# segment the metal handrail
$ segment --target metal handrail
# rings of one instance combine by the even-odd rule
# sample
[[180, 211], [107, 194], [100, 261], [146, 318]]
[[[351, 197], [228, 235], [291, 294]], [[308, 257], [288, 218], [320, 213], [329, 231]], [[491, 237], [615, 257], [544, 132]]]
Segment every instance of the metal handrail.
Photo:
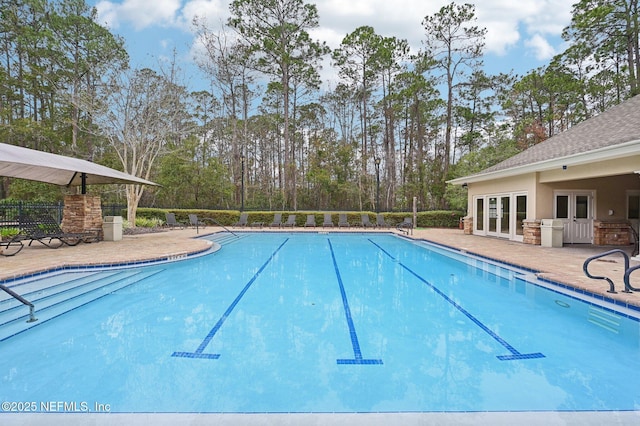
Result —
[[4, 291], [8, 294], [27, 306], [29, 306], [29, 318], [26, 322], [34, 322], [38, 320], [34, 315], [34, 305], [23, 297], [4, 285], [0, 284], [0, 289]]
[[624, 276], [625, 290], [625, 292], [638, 291], [640, 291], [640, 289], [639, 288], [635, 288], [630, 285], [630, 274], [636, 270], [640, 269], [640, 265], [636, 265], [636, 266], [630, 268], [626, 268]]
[[[626, 252], [620, 249], [614, 249], [609, 251], [596, 255], [590, 257], [586, 259], [583, 265], [583, 270], [585, 274], [588, 278], [605, 280], [609, 283], [610, 289], [606, 292], [612, 293], [616, 293], [613, 281], [610, 278], [602, 276], [595, 276], [589, 273], [588, 269], [588, 265], [591, 261], [613, 254], [619, 253], [623, 255], [625, 262], [625, 271], [629, 270], [629, 257]], [[629, 292], [625, 281], [625, 292]]]
[[640, 239], [638, 233], [631, 222], [627, 222], [628, 227], [634, 237], [634, 249], [632, 255], [632, 257], [637, 256], [640, 252]]
[[235, 233], [224, 226], [214, 219], [212, 218], [205, 218], [199, 219], [199, 217], [196, 223], [196, 233], [199, 233], [198, 226], [200, 221], [210, 221], [222, 228], [236, 237], [239, 238], [239, 236]]

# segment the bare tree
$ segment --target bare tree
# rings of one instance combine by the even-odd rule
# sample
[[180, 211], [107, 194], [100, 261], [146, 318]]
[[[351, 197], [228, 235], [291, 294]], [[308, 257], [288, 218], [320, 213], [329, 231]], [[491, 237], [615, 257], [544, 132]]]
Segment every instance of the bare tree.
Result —
[[[178, 142], [186, 134], [188, 122], [185, 111], [186, 90], [175, 82], [175, 70], [173, 66], [168, 76], [162, 76], [149, 69], [136, 70], [129, 73], [121, 74], [119, 81], [113, 81], [110, 87], [103, 108], [96, 116], [96, 120], [104, 137], [115, 151], [125, 172], [149, 180], [156, 161], [166, 150], [169, 141]], [[144, 185], [127, 185], [126, 190], [128, 220], [131, 227], [135, 226], [136, 210], [144, 191]]]

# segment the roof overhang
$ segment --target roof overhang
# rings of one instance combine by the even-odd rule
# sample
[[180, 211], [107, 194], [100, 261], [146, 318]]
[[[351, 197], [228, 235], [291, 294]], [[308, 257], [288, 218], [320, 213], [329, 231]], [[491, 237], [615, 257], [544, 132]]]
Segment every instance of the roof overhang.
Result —
[[[566, 168], [572, 166], [596, 163], [601, 161], [612, 160], [640, 154], [640, 139], [628, 142], [587, 152], [538, 162], [509, 168], [486, 173], [482, 173], [453, 179], [446, 182], [455, 185], [463, 185], [500, 179], [508, 178], [521, 175], [557, 169]], [[635, 170], [631, 169], [628, 173], [636, 173], [640, 174], [640, 170]]]

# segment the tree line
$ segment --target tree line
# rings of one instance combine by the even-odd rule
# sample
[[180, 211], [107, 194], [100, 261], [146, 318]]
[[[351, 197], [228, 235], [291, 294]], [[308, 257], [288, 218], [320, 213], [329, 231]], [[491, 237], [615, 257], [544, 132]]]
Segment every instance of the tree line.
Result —
[[[127, 202], [131, 219], [138, 205], [189, 208], [360, 210], [401, 211], [410, 209], [415, 196], [420, 209], [466, 209], [465, 189], [446, 185], [448, 179], [477, 172], [550, 137], [638, 93], [640, 62], [637, 0], [580, 0], [573, 6], [571, 23], [562, 32], [569, 47], [545, 66], [518, 77], [510, 71], [491, 76], [484, 71], [485, 28], [478, 28], [473, 4], [451, 3], [421, 20], [424, 34], [420, 52], [411, 53], [406, 40], [378, 34], [370, 25], [356, 28], [333, 50], [309, 34], [320, 22], [316, 6], [303, 0], [234, 0], [229, 4], [230, 17], [222, 31], [212, 29], [203, 18], [193, 19], [198, 65], [211, 90], [189, 92], [177, 60], [160, 63], [156, 69], [131, 69], [123, 40], [98, 23], [95, 10], [81, 0], [0, 0], [0, 138], [3, 142], [88, 159], [157, 182], [162, 187], [115, 186], [90, 188], [108, 202]], [[60, 199], [63, 190], [34, 183], [3, 178], [0, 198], [31, 199]], [[320, 66], [327, 57], [339, 78], [330, 88], [321, 89]]]

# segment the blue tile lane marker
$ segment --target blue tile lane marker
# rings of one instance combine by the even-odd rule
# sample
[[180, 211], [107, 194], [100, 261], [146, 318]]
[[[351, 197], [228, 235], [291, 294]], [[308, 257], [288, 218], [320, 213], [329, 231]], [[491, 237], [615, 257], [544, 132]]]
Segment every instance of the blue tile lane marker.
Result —
[[379, 245], [370, 239], [368, 240], [382, 251], [382, 252], [395, 261], [403, 268], [432, 289], [438, 294], [462, 313], [504, 347], [512, 353], [509, 355], [500, 355], [496, 357], [500, 360], [515, 360], [528, 359], [543, 358], [546, 356], [541, 353], [522, 354], [489, 328], [462, 307], [433, 285], [390, 254]]
[[350, 337], [352, 344], [354, 355], [354, 359], [337, 359], [337, 364], [344, 365], [378, 365], [383, 364], [382, 359], [363, 359], [357, 335], [351, 314], [349, 305], [342, 279], [338, 267], [334, 252], [330, 239], [327, 239], [329, 246], [340, 290], [349, 331]]
[[227, 309], [199, 346], [194, 352], [175, 352], [171, 355], [174, 357], [195, 358], [204, 359], [218, 359], [221, 354], [213, 354], [203, 353], [204, 349], [206, 348], [233, 310], [261, 273], [272, 260], [281, 248], [288, 242], [289, 238], [287, 238], [271, 255], [267, 260], [254, 275]]

